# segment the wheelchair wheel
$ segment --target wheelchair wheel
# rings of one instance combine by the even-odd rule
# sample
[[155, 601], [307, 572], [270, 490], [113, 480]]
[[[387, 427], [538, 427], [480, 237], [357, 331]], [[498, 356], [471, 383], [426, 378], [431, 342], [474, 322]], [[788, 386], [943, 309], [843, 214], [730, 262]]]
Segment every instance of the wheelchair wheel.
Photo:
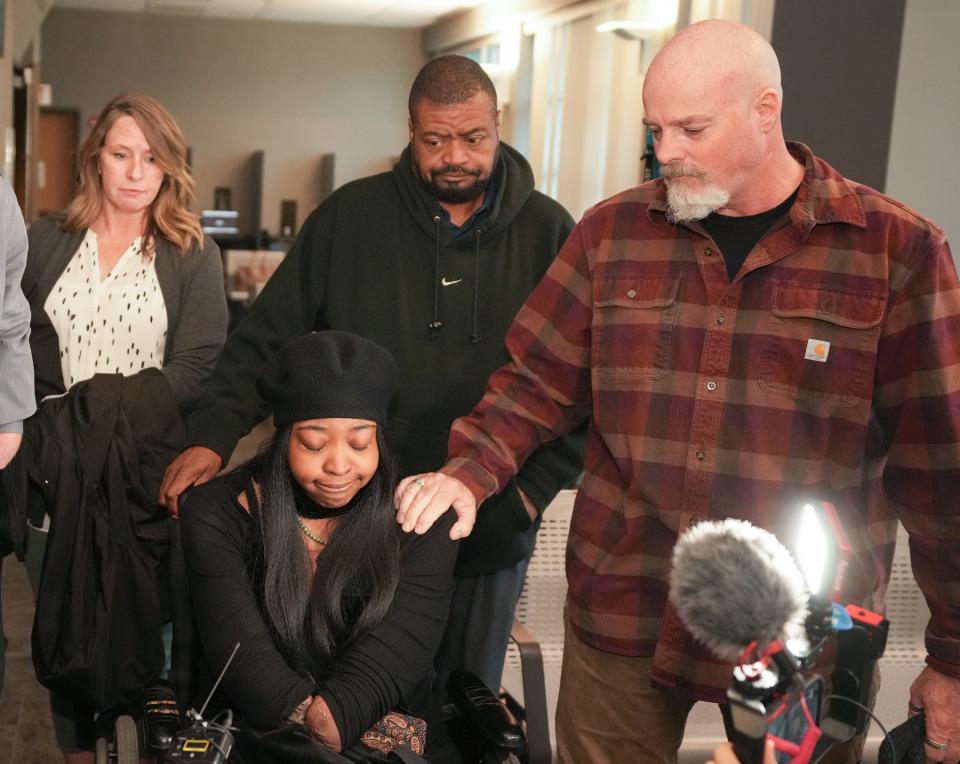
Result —
[[98, 738], [96, 742], [95, 751], [95, 764], [109, 764], [110, 759], [109, 750], [109, 744], [105, 738]]
[[117, 764], [139, 764], [139, 745], [136, 724], [132, 717], [126, 715], [118, 717], [115, 723], [115, 743], [114, 747]]

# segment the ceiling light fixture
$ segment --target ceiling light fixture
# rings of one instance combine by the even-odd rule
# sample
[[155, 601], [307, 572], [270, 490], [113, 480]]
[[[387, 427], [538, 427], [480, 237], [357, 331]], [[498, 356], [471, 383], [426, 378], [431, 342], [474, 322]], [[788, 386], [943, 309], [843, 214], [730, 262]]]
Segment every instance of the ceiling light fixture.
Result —
[[611, 32], [624, 39], [629, 40], [644, 40], [655, 34], [662, 32], [663, 26], [658, 24], [648, 23], [631, 20], [610, 20], [597, 25], [595, 30], [602, 33]]

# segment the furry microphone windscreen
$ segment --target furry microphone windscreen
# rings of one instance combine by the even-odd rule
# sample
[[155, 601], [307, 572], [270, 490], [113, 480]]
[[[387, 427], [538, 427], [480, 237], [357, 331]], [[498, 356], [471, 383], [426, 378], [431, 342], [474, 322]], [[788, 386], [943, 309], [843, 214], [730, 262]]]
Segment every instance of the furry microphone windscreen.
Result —
[[741, 520], [729, 519], [700, 523], [681, 536], [674, 549], [670, 585], [670, 597], [690, 634], [722, 659], [735, 660], [751, 642], [756, 640], [761, 648], [785, 635], [785, 626], [802, 623], [806, 613], [808, 595], [803, 577], [789, 551], [770, 533]]

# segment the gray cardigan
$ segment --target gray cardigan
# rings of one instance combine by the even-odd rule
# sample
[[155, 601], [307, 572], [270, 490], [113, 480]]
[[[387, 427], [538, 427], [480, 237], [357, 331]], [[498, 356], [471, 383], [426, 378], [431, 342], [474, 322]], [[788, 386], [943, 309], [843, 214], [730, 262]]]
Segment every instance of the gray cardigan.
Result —
[[[228, 317], [220, 249], [205, 235], [202, 249], [194, 245], [184, 256], [170, 241], [161, 238], [157, 240], [156, 273], [167, 311], [168, 333], [162, 372], [177, 399], [182, 414], [188, 412], [202, 395], [204, 385], [211, 373], [225, 338]], [[44, 310], [44, 303], [57, 280], [77, 250], [86, 232], [66, 232], [61, 229], [62, 212], [38, 220], [28, 229], [29, 251], [22, 285], [31, 309], [31, 344], [36, 375], [36, 395], [38, 401], [48, 395], [64, 392], [57, 334]]]
[[29, 341], [30, 311], [21, 289], [21, 280], [27, 257], [27, 243], [23, 219], [15, 196], [7, 181], [0, 176], [0, 370], [0, 432], [22, 432], [22, 420], [32, 415], [36, 408], [33, 394], [34, 380]]

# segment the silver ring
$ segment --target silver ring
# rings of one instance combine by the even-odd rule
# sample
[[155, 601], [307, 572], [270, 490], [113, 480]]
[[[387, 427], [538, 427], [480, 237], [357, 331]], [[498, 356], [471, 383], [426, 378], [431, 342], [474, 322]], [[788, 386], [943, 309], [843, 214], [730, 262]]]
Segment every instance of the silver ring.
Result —
[[419, 479], [415, 479], [414, 483], [420, 488], [422, 489], [425, 485], [423, 480], [418, 478]]
[[916, 705], [908, 700], [908, 707], [909, 711], [915, 713], [920, 713], [924, 711], [923, 707]]
[[924, 736], [924, 744], [936, 750], [942, 751], [948, 748], [948, 743], [937, 742], [933, 740], [928, 736]]

